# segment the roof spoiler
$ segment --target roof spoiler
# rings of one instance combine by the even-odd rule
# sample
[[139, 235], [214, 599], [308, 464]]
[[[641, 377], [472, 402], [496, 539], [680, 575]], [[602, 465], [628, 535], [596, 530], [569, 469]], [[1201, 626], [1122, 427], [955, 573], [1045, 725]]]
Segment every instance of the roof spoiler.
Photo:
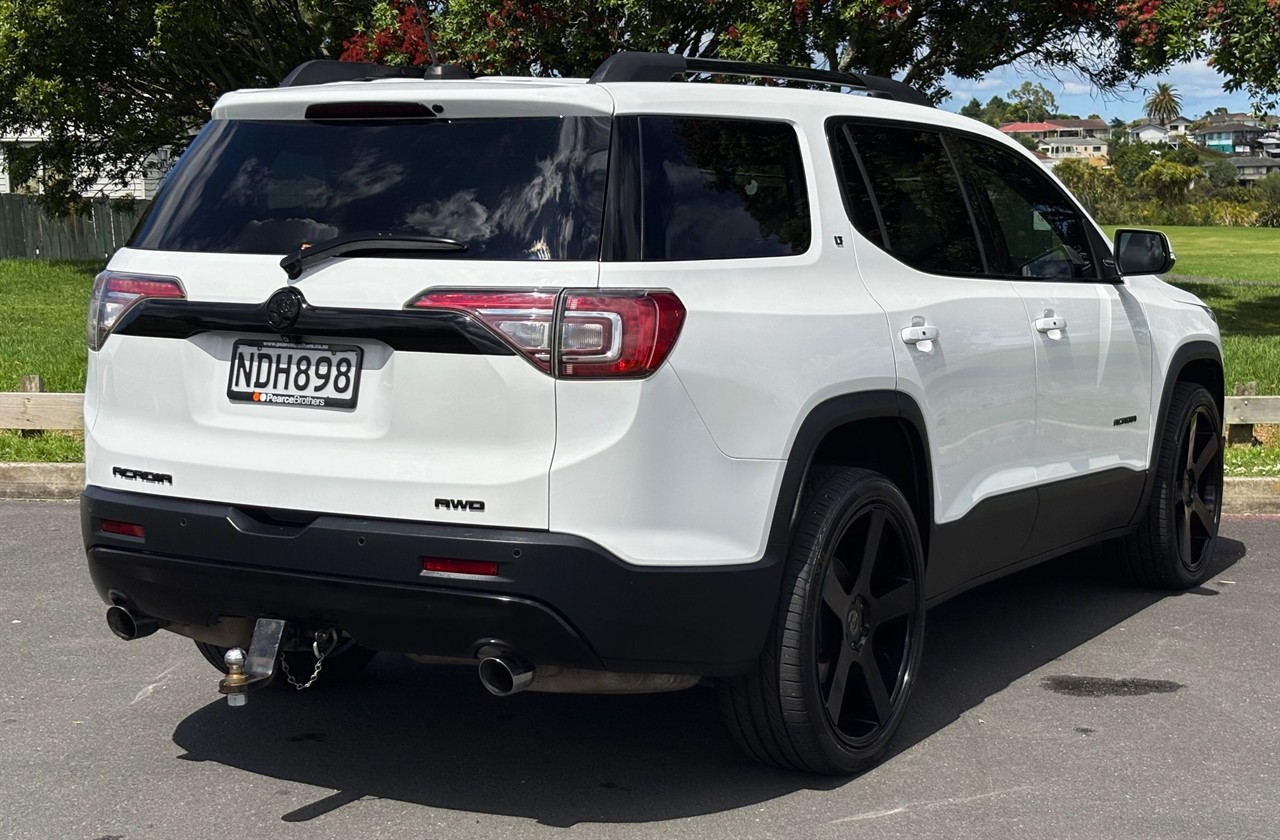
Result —
[[332, 60], [311, 60], [298, 65], [280, 82], [280, 87], [304, 86], [349, 81], [366, 81], [389, 78], [408, 78], [433, 80], [474, 78], [466, 68], [455, 65], [441, 64], [413, 67], [404, 67], [384, 65], [367, 62], [352, 62]]
[[600, 64], [589, 79], [588, 83], [625, 82], [668, 82], [688, 74], [703, 73], [792, 80], [844, 87], [864, 91], [870, 96], [933, 108], [933, 102], [917, 89], [891, 78], [783, 65], [718, 59], [693, 58], [678, 54], [634, 52], [619, 52]]

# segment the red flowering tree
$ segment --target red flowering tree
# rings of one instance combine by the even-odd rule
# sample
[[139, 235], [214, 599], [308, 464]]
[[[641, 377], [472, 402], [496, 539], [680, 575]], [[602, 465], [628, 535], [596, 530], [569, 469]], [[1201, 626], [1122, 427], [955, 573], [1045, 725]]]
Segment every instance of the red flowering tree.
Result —
[[489, 73], [576, 75], [588, 74], [605, 56], [620, 49], [644, 49], [823, 66], [897, 76], [941, 98], [944, 74], [973, 78], [1010, 63], [1079, 75], [1103, 89], [1119, 88], [1141, 73], [1156, 72], [1186, 58], [1209, 57], [1226, 76], [1228, 87], [1245, 87], [1261, 98], [1276, 92], [1280, 49], [1280, 0], [1074, 0], [1050, 4], [1039, 0], [974, 0], [965, 4], [938, 0], [699, 0], [692, 2], [621, 0], [502, 0], [500, 4], [470, 0], [411, 3], [400, 0], [379, 0], [368, 25], [346, 42], [345, 58], [419, 64], [426, 60], [419, 7], [431, 21], [440, 57]]

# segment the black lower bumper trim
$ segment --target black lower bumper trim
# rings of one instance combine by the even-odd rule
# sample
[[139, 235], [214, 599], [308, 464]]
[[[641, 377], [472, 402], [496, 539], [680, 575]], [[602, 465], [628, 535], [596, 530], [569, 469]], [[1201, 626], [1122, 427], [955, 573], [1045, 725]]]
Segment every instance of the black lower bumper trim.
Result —
[[[495, 640], [538, 664], [629, 671], [723, 675], [744, 672], [759, 655], [776, 604], [780, 566], [768, 560], [746, 566], [679, 568], [638, 567], [621, 561], [590, 541], [551, 532], [450, 526], [277, 511], [252, 511], [227, 505], [89, 487], [82, 496], [82, 527], [91, 575], [103, 600], [123, 599], [142, 612], [167, 621], [208, 626], [222, 616], [272, 617], [338, 627], [371, 648], [441, 656], [473, 657], [479, 645]], [[497, 562], [499, 575], [491, 580], [457, 580], [421, 576], [421, 557]], [[100, 526], [104, 519], [142, 525], [144, 538], [105, 533]]]

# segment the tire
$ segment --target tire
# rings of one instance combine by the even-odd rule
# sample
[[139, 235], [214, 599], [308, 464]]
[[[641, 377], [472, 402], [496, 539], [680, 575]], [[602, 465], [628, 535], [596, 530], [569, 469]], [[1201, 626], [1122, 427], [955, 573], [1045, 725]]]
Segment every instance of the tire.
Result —
[[[359, 675], [378, 652], [362, 646], [345, 636], [324, 659], [321, 673], [314, 686], [318, 687], [349, 682]], [[286, 663], [290, 672], [298, 683], [304, 683], [309, 680], [316, 664], [316, 658], [310, 650], [282, 651], [270, 685], [280, 688], [293, 688], [285, 677], [279, 663]], [[223, 657], [229, 648], [196, 641], [195, 645], [206, 660], [224, 675], [227, 671]]]
[[1208, 577], [1220, 522], [1223, 481], [1222, 452], [1222, 425], [1217, 405], [1207, 389], [1194, 383], [1182, 382], [1175, 384], [1160, 439], [1159, 459], [1154, 466], [1154, 485], [1143, 522], [1127, 542], [1123, 566], [1127, 578], [1140, 586], [1179, 591], [1198, 585]]
[[748, 756], [781, 767], [828, 775], [848, 775], [868, 769], [881, 759], [902, 720], [920, 664], [924, 634], [924, 562], [922, 544], [911, 508], [899, 489], [885, 477], [869, 470], [823, 467], [811, 477], [793, 537], [778, 608], [763, 651], [752, 672], [719, 683], [721, 711], [734, 738]]

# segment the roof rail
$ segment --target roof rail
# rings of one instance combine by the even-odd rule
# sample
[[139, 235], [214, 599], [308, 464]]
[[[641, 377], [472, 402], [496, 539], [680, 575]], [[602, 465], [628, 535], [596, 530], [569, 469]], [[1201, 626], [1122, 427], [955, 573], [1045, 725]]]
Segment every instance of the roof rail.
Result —
[[352, 62], [322, 59], [304, 62], [293, 69], [280, 83], [280, 87], [289, 87], [322, 84], [334, 82], [366, 80], [389, 78], [442, 79], [463, 79], [472, 78], [472, 74], [464, 68], [455, 65], [441, 64], [413, 67], [403, 67], [383, 65], [367, 62]]
[[694, 58], [668, 53], [621, 52], [611, 56], [600, 64], [589, 79], [588, 83], [625, 82], [668, 82], [674, 77], [695, 73], [719, 74], [804, 81], [850, 88], [864, 91], [871, 96], [929, 107], [934, 105], [923, 93], [905, 83], [884, 77], [772, 64], [719, 59]]

